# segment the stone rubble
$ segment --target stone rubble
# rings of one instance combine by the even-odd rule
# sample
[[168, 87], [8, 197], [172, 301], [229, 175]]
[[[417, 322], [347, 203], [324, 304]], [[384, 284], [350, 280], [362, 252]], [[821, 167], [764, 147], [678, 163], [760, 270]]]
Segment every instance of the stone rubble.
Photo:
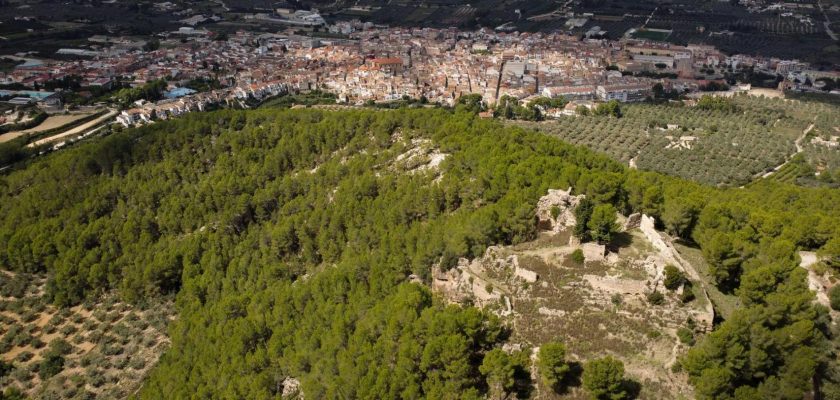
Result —
[[[548, 194], [540, 198], [537, 204], [536, 214], [538, 221], [538, 227], [543, 230], [559, 232], [567, 228], [574, 227], [576, 223], [574, 211], [577, 206], [585, 196], [583, 195], [571, 195], [572, 189], [567, 190], [549, 189]], [[559, 212], [556, 218], [552, 216], [552, 210], [556, 208]]]

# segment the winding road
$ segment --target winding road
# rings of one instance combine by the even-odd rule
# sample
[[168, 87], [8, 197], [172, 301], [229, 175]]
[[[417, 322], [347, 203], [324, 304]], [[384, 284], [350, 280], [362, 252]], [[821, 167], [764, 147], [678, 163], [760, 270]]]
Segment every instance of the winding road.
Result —
[[767, 178], [781, 169], [786, 165], [791, 162], [793, 158], [804, 150], [801, 143], [807, 135], [815, 126], [812, 122], [795, 141], [796, 152], [795, 152], [788, 157], [786, 161], [767, 172], [760, 177], [762, 178]]

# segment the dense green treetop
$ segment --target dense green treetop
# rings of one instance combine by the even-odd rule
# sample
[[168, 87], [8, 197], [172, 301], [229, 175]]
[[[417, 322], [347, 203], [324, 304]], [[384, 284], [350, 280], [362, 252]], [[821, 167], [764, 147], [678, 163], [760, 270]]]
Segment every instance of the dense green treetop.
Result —
[[622, 400], [627, 398], [627, 392], [624, 386], [624, 366], [621, 361], [609, 356], [591, 361], [586, 364], [582, 378], [582, 382], [584, 387], [589, 393], [593, 400]]
[[559, 342], [550, 342], [542, 345], [539, 350], [537, 366], [544, 384], [549, 387], [556, 389], [560, 389], [561, 384], [571, 369], [566, 359], [566, 348], [564, 344]]

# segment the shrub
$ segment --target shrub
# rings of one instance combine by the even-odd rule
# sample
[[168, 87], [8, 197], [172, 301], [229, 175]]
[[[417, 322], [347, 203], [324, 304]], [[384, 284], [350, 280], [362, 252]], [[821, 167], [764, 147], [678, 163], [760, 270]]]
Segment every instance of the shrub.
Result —
[[101, 350], [103, 354], [109, 356], [118, 355], [123, 353], [123, 349], [121, 345], [110, 343], [106, 343], [108, 344], [103, 345]]
[[89, 371], [87, 380], [90, 385], [97, 388], [102, 386], [106, 381], [106, 379], [104, 375], [100, 373], [94, 372], [90, 372]]
[[30, 309], [21, 315], [21, 320], [24, 322], [29, 323], [34, 321], [38, 319], [38, 315], [35, 311]]
[[83, 334], [79, 333], [78, 333], [74, 335], [71, 340], [73, 344], [80, 344], [84, 342], [85, 341], [85, 337]]
[[97, 330], [98, 331], [92, 331], [88, 334], [87, 339], [89, 341], [93, 343], [99, 344], [103, 341], [103, 337], [107, 336], [105, 335], [101, 332]]
[[70, 375], [69, 380], [73, 387], [79, 388], [84, 386], [85, 382], [84, 377], [79, 374], [75, 374], [71, 376]]
[[113, 366], [113, 367], [121, 370], [127, 368], [125, 367], [129, 364], [129, 360], [125, 357], [121, 357], [114, 359]]
[[102, 310], [96, 310], [92, 315], [92, 317], [96, 320], [100, 322], [104, 322], [107, 318], [108, 316], [106, 312]]
[[39, 338], [33, 338], [30, 343], [31, 346], [36, 349], [40, 349], [44, 347], [47, 344], [44, 342]]
[[65, 364], [66, 368], [75, 368], [79, 366], [79, 359], [77, 358], [67, 358]]
[[682, 344], [693, 345], [695, 341], [693, 331], [684, 327], [682, 327], [677, 330], [677, 336]]
[[94, 393], [84, 390], [81, 391], [76, 397], [77, 400], [92, 400], [96, 398], [97, 397]]
[[65, 355], [71, 352], [73, 348], [70, 344], [63, 339], [57, 338], [50, 342], [50, 347], [49, 351], [61, 355]]
[[56, 332], [57, 330], [57, 326], [53, 324], [47, 324], [43, 329], [44, 333], [48, 334], [52, 334]]
[[684, 273], [674, 266], [675, 265], [667, 264], [664, 269], [665, 277], [663, 283], [666, 288], [667, 289], [672, 291], [677, 289], [684, 283], [686, 279]]
[[6, 283], [0, 287], [0, 295], [6, 297], [21, 298], [25, 296], [26, 290], [28, 285], [29, 277], [23, 274], [18, 274], [13, 278], [9, 279], [5, 275], [2, 280]]
[[27, 362], [33, 358], [34, 354], [33, 353], [28, 351], [24, 351], [19, 354], [18, 355], [15, 359], [17, 361], [23, 363]]
[[665, 298], [663, 294], [661, 292], [657, 291], [653, 291], [653, 292], [648, 293], [646, 297], [648, 302], [653, 305], [661, 305], [665, 303]]
[[129, 367], [135, 370], [140, 370], [144, 368], [145, 366], [145, 360], [139, 357], [133, 357], [129, 363]]
[[156, 346], [159, 342], [157, 337], [153, 336], [146, 337], [143, 341], [144, 346], [151, 348], [152, 347]]
[[141, 331], [142, 331], [146, 330], [149, 326], [149, 322], [143, 320], [139, 320], [135, 323], [135, 327]]
[[4, 362], [1, 358], [0, 360], [0, 378], [4, 377], [10, 373], [14, 368], [12, 364]]
[[83, 367], [87, 367], [91, 365], [93, 361], [93, 357], [91, 354], [87, 354], [85, 355], [79, 359], [79, 365]]
[[30, 381], [32, 377], [32, 374], [30, 370], [26, 368], [22, 368], [18, 367], [11, 372], [10, 376], [19, 382], [24, 383]]
[[65, 336], [69, 336], [75, 333], [76, 333], [77, 329], [74, 324], [68, 324], [64, 326], [60, 329], [60, 333]]
[[60, 354], [51, 352], [47, 352], [44, 358], [39, 365], [39, 369], [38, 373], [39, 377], [43, 380], [53, 376], [59, 373], [63, 370], [64, 364], [64, 357]]
[[75, 396], [77, 394], [78, 390], [76, 387], [72, 386], [64, 388], [61, 392], [61, 398], [71, 398]]
[[22, 312], [24, 304], [21, 300], [14, 300], [8, 303], [8, 305], [7, 310], [11, 312], [16, 314], [20, 314]]
[[687, 303], [692, 301], [695, 299], [695, 295], [693, 289], [691, 285], [686, 284], [683, 288], [683, 291], [679, 298], [682, 303]]
[[840, 284], [832, 287], [829, 291], [829, 295], [830, 303], [831, 308], [836, 311], [840, 311]]
[[19, 332], [12, 340], [11, 342], [13, 346], [25, 346], [31, 343], [32, 339], [32, 336], [27, 333], [23, 332]]
[[121, 318], [122, 318], [122, 314], [118, 311], [114, 311], [107, 314], [107, 322], [115, 323], [117, 321]]
[[65, 318], [60, 312], [52, 316], [48, 322], [48, 324], [53, 326], [57, 326], [62, 324]]
[[582, 249], [575, 249], [571, 254], [571, 258], [573, 262], [579, 265], [582, 265], [585, 261], [585, 257], [583, 253]]
[[31, 307], [35, 312], [40, 313], [44, 312], [46, 309], [46, 304], [43, 299], [39, 298], [35, 298], [33, 299]]
[[119, 337], [127, 337], [131, 335], [131, 332], [128, 326], [124, 323], [121, 322], [113, 326], [112, 331]]
[[622, 297], [620, 293], [616, 293], [611, 296], [611, 301], [613, 305], [617, 306], [621, 305], [623, 301]]

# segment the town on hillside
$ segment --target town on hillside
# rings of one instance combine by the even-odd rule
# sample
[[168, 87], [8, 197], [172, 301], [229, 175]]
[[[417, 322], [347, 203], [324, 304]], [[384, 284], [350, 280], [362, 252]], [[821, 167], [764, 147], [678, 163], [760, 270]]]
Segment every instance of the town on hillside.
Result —
[[[560, 31], [553, 33], [524, 33], [490, 29], [471, 31], [429, 28], [390, 28], [356, 20], [327, 25], [316, 12], [284, 12], [277, 15], [258, 15], [254, 18], [277, 18], [293, 26], [274, 34], [239, 31], [229, 36], [190, 26], [158, 34], [148, 40], [97, 35], [88, 38], [90, 49], [58, 49], [55, 60], [33, 59], [24, 54], [1, 56], [17, 65], [0, 74], [0, 100], [17, 108], [35, 106], [50, 114], [66, 112], [82, 107], [108, 107], [115, 113], [111, 121], [128, 127], [215, 107], [251, 107], [270, 97], [318, 90], [333, 95], [336, 103], [358, 106], [412, 99], [420, 103], [452, 106], [462, 95], [479, 95], [488, 106], [502, 99], [514, 99], [526, 104], [537, 98], [565, 99], [560, 103], [545, 102], [540, 111], [547, 118], [571, 115], [582, 106], [592, 108], [597, 101], [637, 102], [654, 98], [674, 99], [704, 92], [735, 92], [762, 88], [840, 94], [840, 72], [819, 70], [804, 62], [742, 54], [728, 55], [709, 45], [679, 45], [626, 37], [616, 41], [589, 35], [581, 37]], [[302, 35], [297, 26], [320, 26], [335, 37]], [[9, 107], [3, 122], [11, 125], [13, 108]]]

